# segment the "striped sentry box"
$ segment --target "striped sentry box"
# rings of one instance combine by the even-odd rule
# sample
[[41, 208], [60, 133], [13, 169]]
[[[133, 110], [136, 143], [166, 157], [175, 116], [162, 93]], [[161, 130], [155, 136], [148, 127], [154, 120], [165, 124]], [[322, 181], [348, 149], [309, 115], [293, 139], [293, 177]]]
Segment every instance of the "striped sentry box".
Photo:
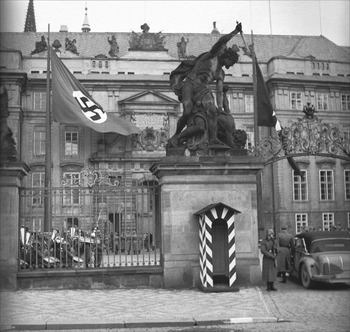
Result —
[[241, 212], [228, 206], [220, 202], [221, 203], [212, 204], [194, 214], [199, 217], [199, 243], [200, 279], [203, 287], [207, 288], [214, 287], [213, 274], [213, 239], [212, 235], [213, 225], [216, 222], [224, 220], [226, 223], [227, 227], [228, 269], [229, 287], [233, 286], [236, 279], [236, 267], [235, 232], [235, 215]]

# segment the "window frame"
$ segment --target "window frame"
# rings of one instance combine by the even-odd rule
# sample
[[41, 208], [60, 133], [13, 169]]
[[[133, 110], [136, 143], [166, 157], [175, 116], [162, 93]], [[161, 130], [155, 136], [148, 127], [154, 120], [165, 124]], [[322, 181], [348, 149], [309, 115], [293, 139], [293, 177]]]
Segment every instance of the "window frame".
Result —
[[[62, 205], [65, 206], [74, 206], [81, 205], [80, 191], [79, 187], [79, 183], [81, 179], [80, 172], [64, 172], [63, 175], [63, 179], [68, 180], [67, 182], [68, 184], [65, 185], [65, 189], [63, 189], [62, 200]], [[77, 180], [77, 185], [73, 182], [72, 182], [72, 178], [76, 178], [73, 180]], [[68, 179], [67, 179], [67, 175], [69, 175]], [[71, 181], [70, 185], [68, 181]]]
[[252, 94], [245, 94], [244, 97], [244, 112], [247, 113], [254, 113], [254, 98]]
[[[350, 94], [341, 94], [341, 111], [350, 111]], [[343, 97], [345, 97], [345, 100], [343, 100]]]
[[[327, 201], [334, 201], [335, 199], [334, 186], [334, 171], [331, 169], [320, 169], [319, 172], [319, 197], [320, 201], [324, 202]], [[323, 172], [327, 172], [326, 178], [326, 182], [322, 180], [322, 177], [321, 173]], [[329, 185], [328, 180], [328, 172], [332, 173], [331, 174], [331, 182]], [[324, 198], [323, 199], [322, 192], [324, 191], [326, 197]], [[322, 186], [324, 186], [327, 188], [322, 188]]]
[[33, 134], [33, 154], [36, 156], [40, 156], [45, 155], [46, 151], [46, 130], [43, 128], [35, 128]]
[[[293, 192], [293, 201], [296, 202], [305, 202], [309, 201], [308, 194], [308, 177], [307, 170], [303, 169], [299, 170], [306, 175], [302, 176], [296, 175], [294, 170], [292, 170], [292, 174]], [[301, 198], [296, 198], [296, 189], [298, 189], [298, 196]], [[303, 199], [303, 198], [303, 189], [304, 187], [305, 195], [304, 193], [305, 199]], [[298, 188], [295, 187], [298, 186]]]
[[46, 109], [46, 102], [47, 98], [46, 95], [46, 91], [34, 91], [33, 94], [33, 103], [32, 105], [34, 110], [38, 111], [45, 111]]
[[[65, 129], [64, 134], [64, 156], [67, 157], [78, 157], [79, 155], [79, 130], [69, 129]], [[76, 135], [76, 143], [74, 142], [73, 135]], [[67, 140], [67, 135], [70, 135], [70, 141]], [[74, 153], [75, 148], [74, 150], [74, 143], [76, 146], [76, 153]]]
[[[322, 213], [322, 225], [323, 231], [330, 231], [330, 227], [335, 224], [334, 215], [334, 213], [332, 212], [325, 212], [327, 213]], [[325, 224], [327, 224], [327, 228], [329, 229], [326, 229]], [[327, 218], [324, 217], [328, 216], [327, 217]], [[328, 217], [332, 216], [331, 217], [331, 218]], [[328, 220], [325, 220], [326, 219]], [[331, 219], [333, 220], [330, 220]]]
[[316, 109], [319, 111], [328, 111], [330, 110], [329, 105], [329, 94], [327, 93], [318, 92], [317, 94], [316, 92]]
[[[45, 188], [45, 172], [41, 171], [33, 171], [31, 175], [31, 180], [32, 188]], [[32, 205], [37, 206], [43, 205], [44, 197], [44, 190], [33, 190], [32, 197]], [[35, 182], [34, 176], [37, 176], [35, 175], [39, 175], [39, 180], [38, 178], [39, 184], [40, 185], [36, 185]]]
[[296, 234], [302, 233], [301, 232], [301, 228], [304, 227], [308, 227], [308, 214], [306, 213], [296, 213], [295, 216], [295, 230]]
[[350, 169], [344, 169], [344, 197], [346, 201], [349, 201], [350, 199]]
[[[298, 91], [290, 91], [290, 106], [291, 110], [302, 110], [303, 108], [303, 96], [302, 92]], [[297, 95], [295, 96], [297, 97], [293, 97], [293, 94]], [[300, 97], [298, 96], [300, 93]], [[294, 104], [295, 102], [295, 106]]]

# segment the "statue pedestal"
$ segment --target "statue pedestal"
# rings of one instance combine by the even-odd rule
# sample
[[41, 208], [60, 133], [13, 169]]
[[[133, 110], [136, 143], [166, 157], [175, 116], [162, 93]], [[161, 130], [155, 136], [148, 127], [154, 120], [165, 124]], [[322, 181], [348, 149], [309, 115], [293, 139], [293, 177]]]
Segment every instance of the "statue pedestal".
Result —
[[16, 290], [17, 286], [18, 256], [19, 230], [19, 188], [21, 185], [21, 181], [25, 175], [27, 175], [29, 171], [29, 167], [25, 164], [21, 162], [5, 162], [0, 164], [0, 275], [1, 289]]
[[170, 156], [162, 159], [151, 166], [152, 173], [159, 179], [161, 196], [162, 250], [162, 260], [164, 268], [164, 288], [181, 288], [200, 287], [199, 266], [199, 227], [198, 218], [193, 214], [206, 206], [220, 202], [233, 207], [241, 212], [236, 218], [236, 238], [237, 284], [253, 284], [261, 280], [261, 274], [258, 251], [257, 193], [257, 173], [264, 166], [253, 157], [243, 156], [230, 157], [220, 156], [213, 157], [203, 156], [190, 157]]

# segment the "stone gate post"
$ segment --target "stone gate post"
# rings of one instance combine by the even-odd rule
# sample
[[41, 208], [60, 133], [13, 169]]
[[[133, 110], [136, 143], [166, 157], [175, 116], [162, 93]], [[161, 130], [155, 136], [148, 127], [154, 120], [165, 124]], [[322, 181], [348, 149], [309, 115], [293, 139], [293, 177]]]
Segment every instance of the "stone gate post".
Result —
[[24, 162], [5, 162], [0, 164], [0, 281], [1, 289], [13, 290], [17, 290], [18, 253], [19, 229], [19, 190], [23, 177], [29, 173], [29, 168]]
[[236, 240], [237, 260], [237, 281], [244, 283], [254, 283], [261, 278], [258, 250], [257, 190], [257, 173], [264, 166], [253, 157], [243, 156], [228, 157], [224, 156], [208, 157], [196, 156], [192, 157], [176, 156], [169, 156], [162, 159], [151, 166], [150, 170], [159, 179], [161, 200], [162, 256], [162, 262], [164, 269], [164, 288], [185, 288], [198, 287], [200, 283], [199, 242], [199, 226], [194, 213], [210, 204], [221, 202], [229, 206], [235, 206], [241, 213], [237, 218]]

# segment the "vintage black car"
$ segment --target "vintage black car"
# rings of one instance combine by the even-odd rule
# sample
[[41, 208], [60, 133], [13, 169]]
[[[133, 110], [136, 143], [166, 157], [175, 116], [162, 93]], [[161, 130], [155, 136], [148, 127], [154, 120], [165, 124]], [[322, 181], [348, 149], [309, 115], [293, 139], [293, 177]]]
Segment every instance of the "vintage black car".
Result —
[[314, 232], [304, 232], [296, 235], [295, 242], [295, 249], [293, 255], [293, 268], [302, 284], [306, 288], [311, 288], [316, 282], [335, 283], [350, 283], [350, 235], [349, 231], [316, 231]]

